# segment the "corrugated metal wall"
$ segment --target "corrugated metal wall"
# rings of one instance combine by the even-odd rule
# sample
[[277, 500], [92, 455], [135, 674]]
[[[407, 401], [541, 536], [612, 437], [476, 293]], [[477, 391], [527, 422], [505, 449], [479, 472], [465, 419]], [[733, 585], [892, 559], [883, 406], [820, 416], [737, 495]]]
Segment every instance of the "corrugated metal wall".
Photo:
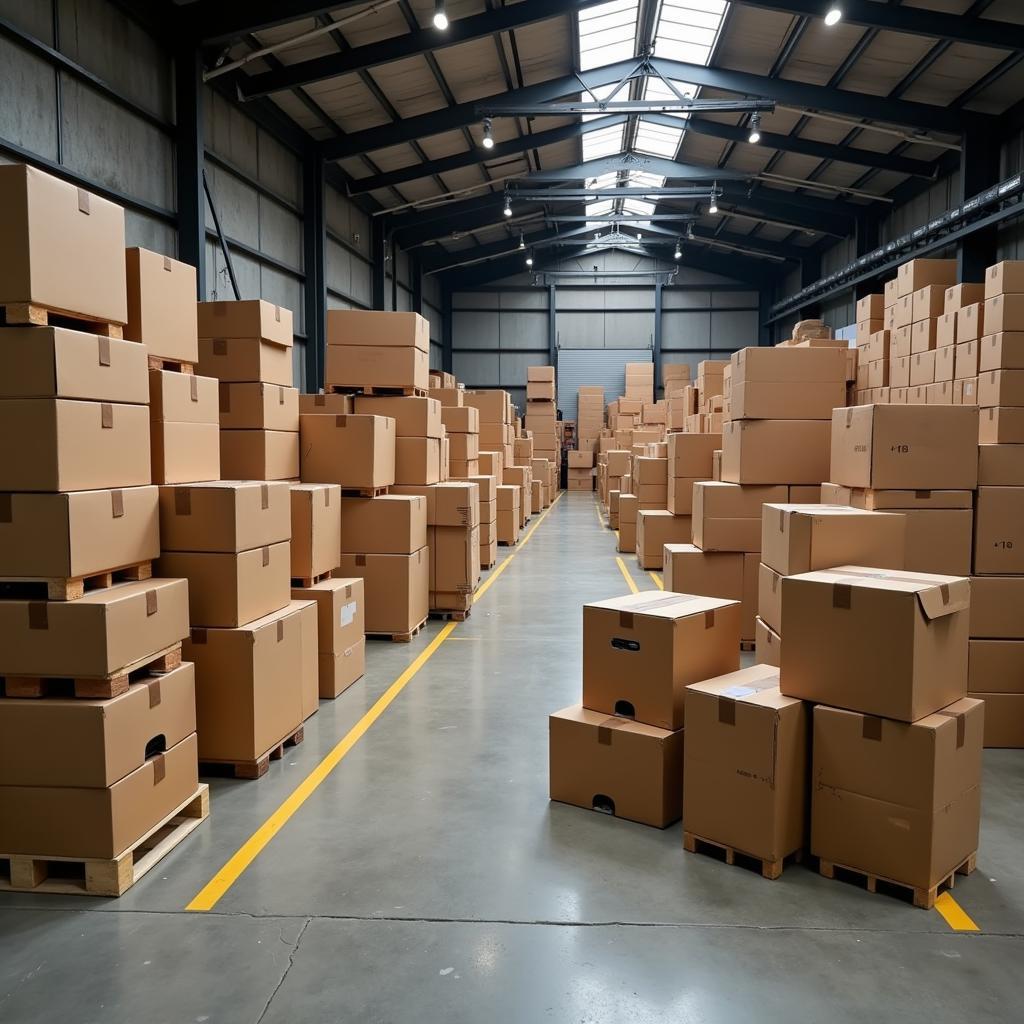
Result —
[[606, 403], [623, 394], [625, 387], [625, 364], [633, 362], [652, 362], [652, 352], [648, 350], [602, 348], [598, 349], [566, 348], [558, 351], [557, 372], [557, 405], [566, 420], [576, 420], [578, 409], [578, 391], [581, 386], [600, 386], [604, 388]]

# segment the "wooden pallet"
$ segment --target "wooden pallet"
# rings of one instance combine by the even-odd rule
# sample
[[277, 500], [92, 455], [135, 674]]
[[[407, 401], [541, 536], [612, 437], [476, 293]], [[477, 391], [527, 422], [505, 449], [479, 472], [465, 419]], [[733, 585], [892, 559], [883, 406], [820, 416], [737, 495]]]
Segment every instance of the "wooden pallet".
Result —
[[802, 851], [797, 851], [780, 861], [767, 860], [718, 842], [700, 837], [684, 830], [683, 837], [684, 850], [691, 853], [704, 853], [724, 861], [728, 866], [736, 865], [757, 871], [765, 878], [773, 880], [777, 879], [782, 875], [784, 866], [787, 862], [798, 863], [802, 860]]
[[499, 539], [497, 542], [498, 546], [507, 547], [515, 546], [518, 542], [518, 540], [509, 542], [510, 541], [504, 541]]
[[291, 587], [298, 589], [308, 589], [316, 584], [330, 580], [333, 574], [329, 571], [310, 577], [293, 577], [291, 580]]
[[488, 571], [494, 567], [497, 563], [496, 560], [489, 563], [481, 563], [481, 571]]
[[376, 497], [389, 494], [389, 487], [385, 486], [376, 488], [341, 488], [341, 497]]
[[371, 632], [366, 633], [366, 638], [389, 640], [394, 643], [409, 643], [426, 625], [427, 619], [425, 619], [408, 632], [393, 633]]
[[349, 387], [334, 385], [324, 390], [328, 393], [384, 397], [428, 397], [429, 390], [417, 387]]
[[268, 772], [270, 762], [282, 759], [285, 748], [296, 746], [304, 741], [304, 727], [300, 726], [297, 730], [259, 757], [253, 760], [228, 760], [200, 758], [200, 767], [202, 774], [227, 775], [237, 779], [252, 780], [259, 779]]
[[429, 614], [430, 618], [448, 621], [455, 621], [459, 622], [464, 621], [470, 617], [471, 609], [460, 610], [450, 609], [432, 609]]
[[85, 895], [118, 897], [128, 890], [158, 864], [209, 816], [209, 787], [201, 783], [194, 794], [132, 847], [118, 857], [110, 860], [103, 859], [49, 858], [0, 854], [0, 891], [31, 892], [64, 895]]
[[123, 339], [123, 325], [97, 321], [81, 315], [28, 303], [9, 303], [0, 307], [3, 323], [9, 326], [45, 326], [64, 327], [114, 339]]
[[158, 356], [148, 355], [148, 368], [151, 370], [160, 370], [176, 372], [187, 375], [195, 375], [195, 364], [192, 362], [170, 359]]
[[50, 697], [72, 697], [80, 699], [110, 699], [126, 692], [133, 681], [144, 675], [166, 673], [180, 666], [182, 662], [181, 642], [166, 649], [123, 668], [110, 676], [98, 677], [8, 676], [0, 678], [0, 694], [8, 698], [36, 699]]
[[969, 875], [975, 870], [977, 854], [975, 851], [956, 868], [931, 888], [921, 888], [902, 882], [855, 868], [825, 860], [819, 860], [819, 873], [826, 878], [850, 882], [862, 885], [870, 894], [879, 892], [904, 898], [909, 897], [915, 908], [932, 909], [939, 893], [954, 887], [956, 875]]
[[755, 641], [741, 640], [740, 647], [741, 652], [748, 653], [754, 653], [756, 650], [756, 646]]
[[115, 569], [80, 577], [0, 577], [0, 597], [15, 599], [62, 601], [70, 601], [82, 598], [86, 592], [107, 588], [118, 582], [133, 582], [144, 581], [152, 578], [152, 561], [145, 561]]

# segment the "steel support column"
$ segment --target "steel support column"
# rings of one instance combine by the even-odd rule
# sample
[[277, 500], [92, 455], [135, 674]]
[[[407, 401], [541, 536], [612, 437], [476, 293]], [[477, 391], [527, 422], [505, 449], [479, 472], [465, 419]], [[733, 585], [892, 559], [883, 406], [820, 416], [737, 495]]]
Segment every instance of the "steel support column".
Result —
[[317, 392], [323, 387], [326, 338], [326, 230], [324, 164], [317, 151], [313, 150], [306, 155], [303, 167], [303, 222], [305, 331], [306, 335], [305, 360], [305, 388], [307, 392]]
[[203, 180], [204, 152], [202, 60], [198, 49], [183, 42], [175, 54], [176, 144], [176, 193], [177, 199], [178, 259], [197, 267], [197, 298], [202, 302], [208, 293], [206, 262], [205, 227], [206, 200]]
[[[960, 199], [961, 203], [1001, 181], [1001, 145], [997, 134], [981, 131], [971, 131], [964, 134], [960, 170]], [[967, 235], [960, 240], [957, 248], [958, 280], [962, 282], [983, 282], [986, 269], [997, 262], [998, 242], [998, 227], [993, 224]]]
[[453, 312], [452, 289], [447, 283], [442, 283], [442, 370], [449, 373], [453, 373]]
[[371, 305], [374, 310], [384, 310], [386, 295], [386, 226], [384, 222], [385, 217], [376, 217], [371, 222]]
[[662, 368], [661, 364], [662, 340], [663, 284], [659, 280], [655, 285], [653, 344], [654, 382], [654, 396], [657, 401], [659, 390], [662, 386]]
[[548, 345], [549, 365], [557, 367], [557, 342], [556, 319], [556, 287], [555, 283], [548, 283]]

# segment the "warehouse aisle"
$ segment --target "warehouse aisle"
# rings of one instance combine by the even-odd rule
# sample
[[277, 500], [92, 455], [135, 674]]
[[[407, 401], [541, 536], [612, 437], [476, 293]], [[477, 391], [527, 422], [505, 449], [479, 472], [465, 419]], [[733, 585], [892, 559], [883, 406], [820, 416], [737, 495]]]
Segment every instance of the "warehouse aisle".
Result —
[[[956, 896], [983, 934], [955, 934], [942, 917], [793, 868], [776, 882], [682, 851], [679, 826], [662, 832], [547, 801], [547, 714], [579, 699], [581, 670], [581, 603], [623, 593], [626, 585], [591, 494], [566, 493], [488, 586], [467, 621], [451, 628], [435, 622], [412, 646], [372, 644], [367, 677], [308, 723], [307, 740], [258, 783], [216, 781], [211, 821], [119, 902], [6, 895], [0, 899], [0, 929], [9, 950], [0, 963], [0, 1018], [7, 1024], [49, 1019], [125, 1024], [193, 1021], [325, 1024], [329, 1021], [725, 1021], [861, 1020], [898, 1014], [906, 1022], [1011, 1020], [1018, 1003], [1015, 969], [1024, 956], [1024, 869], [1019, 858], [1024, 762], [1015, 752], [987, 752], [983, 846], [977, 873], [957, 886]], [[185, 910], [230, 859], [289, 796], [417, 659], [420, 669], [258, 854], [202, 912]], [[626, 555], [622, 561], [639, 589], [655, 589], [655, 580]]]

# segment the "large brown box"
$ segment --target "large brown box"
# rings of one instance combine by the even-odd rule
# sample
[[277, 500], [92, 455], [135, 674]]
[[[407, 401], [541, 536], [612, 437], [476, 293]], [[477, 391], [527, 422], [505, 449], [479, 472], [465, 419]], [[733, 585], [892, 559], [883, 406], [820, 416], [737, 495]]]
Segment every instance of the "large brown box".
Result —
[[483, 506], [493, 502], [493, 498], [481, 500], [480, 495], [485, 483], [491, 484], [486, 494], [496, 495], [493, 477], [477, 477], [472, 480], [447, 481], [436, 485], [404, 485], [395, 487], [390, 494], [422, 496], [426, 502], [426, 526], [476, 526], [482, 521], [481, 511]]
[[281, 345], [251, 337], [229, 338], [201, 338], [199, 342], [199, 361], [198, 370], [201, 374], [230, 382], [262, 382], [290, 387], [293, 383], [293, 349]]
[[979, 448], [979, 485], [1008, 486], [1024, 486], [1024, 445], [1004, 444], [981, 444]]
[[1024, 693], [1006, 693], [972, 692], [967, 696], [985, 702], [984, 743], [985, 748], [1008, 748], [1019, 749], [1024, 748]]
[[612, 717], [576, 705], [552, 714], [549, 719], [549, 778], [551, 799], [663, 829], [681, 817], [683, 769], [683, 731], [671, 732], [619, 717]]
[[334, 572], [340, 578], [360, 577], [364, 580], [365, 600], [365, 629], [368, 634], [405, 634], [416, 628], [426, 619], [429, 609], [429, 548], [423, 547], [412, 554], [342, 554], [340, 568]]
[[481, 427], [486, 423], [501, 424], [508, 422], [508, 413], [510, 401], [508, 392], [500, 390], [463, 391], [463, 405], [478, 408]]
[[975, 407], [874, 405], [839, 409], [833, 413], [831, 451], [831, 481], [851, 487], [930, 489], [973, 489], [977, 482], [978, 411]]
[[841, 566], [782, 579], [782, 607], [785, 620], [785, 644], [782, 654], [781, 688], [787, 695], [912, 723], [966, 695], [970, 582], [964, 578]]
[[803, 702], [780, 694], [778, 669], [760, 664], [687, 687], [687, 719], [684, 752], [683, 831], [776, 864], [804, 847], [808, 784], [807, 713]]
[[219, 479], [221, 474], [217, 380], [210, 378], [159, 370], [150, 370], [150, 431], [152, 478], [156, 484], [175, 484]]
[[690, 683], [736, 670], [739, 666], [740, 602], [690, 595], [657, 592], [634, 594], [585, 605], [583, 613], [583, 705], [589, 709], [610, 715], [620, 714], [663, 729], [680, 729], [684, 723], [685, 687]]
[[152, 251], [136, 247], [125, 250], [127, 280], [127, 321], [123, 337], [143, 344], [147, 354], [171, 361], [195, 364], [199, 357], [196, 270], [193, 266]]
[[950, 286], [945, 290], [943, 312], [956, 312], [968, 305], [983, 301], [985, 297], [985, 283], [963, 283]]
[[342, 499], [340, 552], [347, 555], [372, 554], [395, 554], [410, 555], [427, 545], [428, 501], [425, 496], [389, 494], [375, 497], [346, 497]]
[[298, 480], [300, 473], [299, 434], [295, 432], [270, 430], [221, 430], [220, 435], [221, 472], [226, 478], [244, 480]]
[[735, 420], [722, 426], [722, 479], [728, 482], [748, 484], [819, 484], [829, 478], [829, 451], [830, 425], [828, 420]]
[[958, 272], [956, 260], [927, 259], [918, 258], [907, 262], [899, 267], [897, 273], [897, 288], [899, 297], [910, 296], [920, 289], [933, 284], [944, 289], [955, 284]]
[[314, 414], [300, 416], [301, 454], [301, 469], [303, 482], [335, 482], [345, 489], [377, 489], [395, 484], [396, 433], [394, 420], [389, 417], [345, 415], [329, 416]]
[[430, 576], [431, 608], [448, 608], [454, 598], [454, 607], [463, 608], [465, 599], [472, 595], [480, 575], [480, 526], [460, 526], [435, 526], [429, 528]]
[[289, 540], [291, 533], [290, 488], [288, 484], [280, 482], [238, 481], [215, 481], [184, 486], [161, 487], [159, 496], [161, 544], [164, 551], [193, 551], [240, 552]]
[[692, 536], [691, 516], [675, 516], [671, 512], [658, 510], [644, 510], [637, 513], [637, 556], [641, 568], [647, 570], [663, 568], [664, 548], [665, 544], [690, 543]]
[[292, 599], [304, 601], [314, 601], [317, 606], [318, 689], [320, 698], [333, 699], [363, 675], [365, 668], [364, 590], [362, 578], [333, 578], [304, 588], [292, 588]]
[[327, 344], [325, 365], [325, 381], [327, 385], [351, 388], [416, 388], [427, 390], [429, 386], [429, 358], [427, 352], [417, 348], [386, 346], [359, 346], [347, 344]]
[[318, 629], [318, 610], [315, 602], [301, 599], [291, 599], [289, 606], [298, 617], [300, 624], [300, 644], [301, 650], [300, 675], [300, 692], [303, 722], [319, 710], [319, 653], [317, 649]]
[[179, 643], [188, 634], [188, 587], [185, 579], [153, 579], [142, 582], [121, 583], [109, 588], [89, 592], [77, 600], [58, 603], [9, 599], [0, 602], [0, 676], [102, 677], [112, 675]]
[[693, 509], [693, 486], [699, 480], [691, 478], [673, 476], [669, 478], [667, 490], [667, 509], [674, 515], [682, 515], [691, 516]]
[[297, 608], [288, 603], [281, 609], [235, 629], [193, 629], [183, 648], [184, 656], [195, 663], [196, 673], [199, 756], [202, 761], [255, 761], [296, 732], [303, 720], [302, 663], [302, 619]]
[[[846, 385], [844, 380], [831, 382], [732, 382], [729, 409], [733, 420], [756, 419], [827, 420], [831, 418], [832, 409], [846, 405]], [[791, 349], [792, 352], [822, 352], [843, 354], [841, 349]], [[786, 351], [778, 349], [770, 351]]]
[[713, 452], [721, 448], [721, 434], [714, 434], [671, 433], [668, 437], [668, 453], [669, 475], [679, 477], [688, 477], [696, 479], [707, 479], [711, 478]]
[[554, 381], [527, 381], [527, 401], [535, 401], [554, 402], [555, 398], [555, 385]]
[[334, 415], [351, 414], [354, 410], [354, 396], [350, 394], [333, 393], [329, 394], [306, 394], [300, 393], [298, 399], [300, 415], [317, 413]]
[[762, 530], [761, 561], [781, 575], [788, 576], [841, 565], [855, 564], [890, 569], [904, 568], [906, 541], [906, 521], [903, 515], [824, 505], [767, 504], [762, 507]]
[[220, 425], [223, 429], [261, 429], [297, 432], [299, 428], [299, 393], [294, 387], [258, 382], [238, 382], [222, 381], [219, 385], [219, 403]]
[[1024, 639], [1024, 616], [1020, 616], [1020, 610], [1024, 605], [1024, 576], [971, 576], [970, 638]]
[[33, 167], [22, 164], [0, 165], [0, 221], [4, 226], [4, 243], [0, 251], [0, 305], [29, 303], [56, 312], [107, 323], [125, 325], [128, 316], [125, 265], [125, 224], [123, 208]]
[[925, 890], [933, 888], [963, 864], [978, 849], [984, 710], [982, 702], [965, 698], [910, 724], [823, 706], [814, 707], [812, 820], [811, 853], [822, 860]]
[[1024, 369], [1024, 332], [1005, 332], [986, 336], [979, 342], [979, 371], [985, 371], [1003, 369]]
[[0, 401], [0, 491], [70, 491], [151, 484], [149, 413], [145, 406], [58, 399], [11, 399]]
[[[970, 508], [910, 508], [901, 510], [906, 520], [906, 553], [905, 568], [912, 571], [945, 575], [966, 576], [970, 574], [972, 563], [973, 531], [974, 514]], [[968, 492], [945, 492], [955, 494]]]
[[978, 437], [981, 444], [1024, 444], [1024, 407], [990, 407], [978, 410], [980, 416]]
[[291, 311], [261, 299], [249, 300], [229, 300], [202, 302], [198, 304], [198, 332], [200, 339], [257, 339], [282, 347], [292, 347], [294, 342], [293, 329], [293, 315]]
[[985, 300], [984, 307], [983, 322], [987, 334], [997, 334], [1005, 332], [1017, 332], [1024, 331], [1024, 294], [1018, 293], [999, 295]]
[[[395, 440], [395, 460], [394, 483], [404, 485], [426, 485], [439, 483], [442, 477], [441, 439], [432, 437], [399, 437]], [[458, 457], [452, 454], [452, 459]]]
[[292, 484], [290, 488], [291, 530], [291, 578], [305, 580], [331, 572], [337, 565], [341, 535], [341, 488], [333, 484]]
[[384, 416], [394, 418], [396, 426], [396, 437], [442, 438], [442, 405], [437, 399], [412, 396], [354, 396], [354, 410], [356, 414]]
[[40, 857], [113, 860], [129, 849], [194, 796], [198, 788], [197, 742], [194, 732], [167, 751], [154, 756], [110, 787], [54, 786], [0, 786], [0, 848], [7, 854]]
[[979, 575], [1001, 575], [1024, 574], [1024, 487], [997, 487], [983, 486], [978, 488], [975, 524], [974, 570]]
[[109, 787], [143, 765], [149, 753], [147, 748], [154, 737], [162, 736], [164, 749], [173, 747], [196, 731], [194, 667], [187, 661], [169, 672], [142, 676], [123, 694], [107, 700], [54, 699], [38, 700], [0, 700], [0, 786], [64, 786], [94, 788]]
[[833, 483], [823, 483], [821, 487], [822, 504], [844, 505], [871, 511], [897, 511], [905, 514], [908, 509], [971, 509], [973, 505], [973, 492], [966, 490], [928, 489], [921, 490], [897, 489], [882, 490], [846, 487]]
[[145, 405], [150, 399], [146, 352], [136, 344], [65, 328], [64, 327], [5, 327], [0, 352], [0, 398], [63, 398]]
[[0, 494], [0, 577], [24, 579], [51, 577], [67, 578], [88, 576], [156, 558], [160, 551], [157, 487], [54, 493], [26, 493]]
[[456, 433], [448, 435], [449, 449], [449, 457], [452, 462], [463, 462], [478, 461], [479, 451], [479, 434]]
[[442, 406], [441, 413], [441, 419], [449, 435], [456, 434], [479, 434], [480, 426], [479, 410], [473, 406]]
[[344, 650], [334, 654], [322, 652], [318, 654], [319, 697], [323, 699], [334, 699], [355, 683], [365, 674], [366, 658], [366, 638], [361, 638]]
[[1024, 369], [987, 370], [979, 374], [977, 403], [980, 408], [995, 407], [1024, 407]]
[[756, 553], [729, 552], [706, 552], [692, 544], [666, 544], [664, 554], [664, 585], [666, 591], [741, 601], [741, 640], [754, 640], [754, 618], [757, 611], [758, 557]]
[[1024, 641], [1012, 639], [971, 639], [969, 645], [969, 669], [968, 688], [970, 692], [1009, 693], [1024, 694]]
[[703, 550], [722, 551], [742, 551], [759, 552], [761, 545], [761, 508], [764, 503], [786, 503], [788, 499], [788, 487], [784, 485], [767, 486], [745, 485], [716, 481], [700, 481], [693, 485], [693, 542]]
[[420, 315], [412, 312], [393, 312], [350, 310], [329, 310], [326, 317], [327, 341], [329, 346], [393, 348], [413, 348], [427, 353], [429, 349], [429, 322]]
[[945, 299], [946, 287], [932, 284], [920, 288], [913, 293], [913, 317], [915, 323], [933, 319], [943, 314], [945, 310]]

